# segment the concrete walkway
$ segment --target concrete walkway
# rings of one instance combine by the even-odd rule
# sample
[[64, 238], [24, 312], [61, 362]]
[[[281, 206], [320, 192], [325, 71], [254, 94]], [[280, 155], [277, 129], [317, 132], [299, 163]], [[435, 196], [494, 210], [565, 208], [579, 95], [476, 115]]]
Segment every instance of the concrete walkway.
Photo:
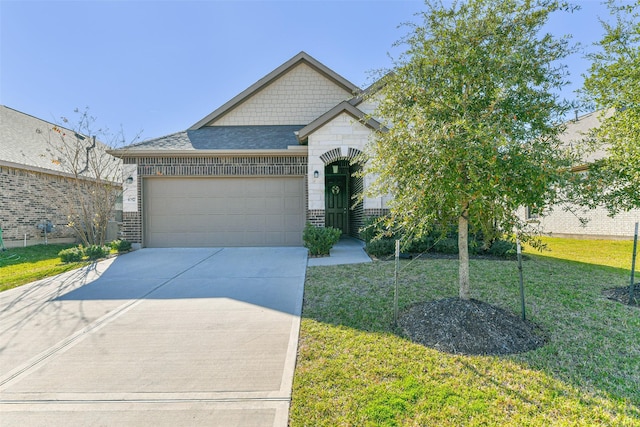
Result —
[[308, 263], [309, 266], [314, 266], [337, 265], [363, 263], [371, 262], [371, 259], [364, 250], [364, 242], [353, 238], [343, 238], [331, 249], [329, 257], [309, 258]]
[[295, 364], [307, 256], [305, 248], [243, 248], [207, 249], [144, 249], [79, 270], [0, 293], [0, 421], [1, 426], [206, 426], [286, 426]]

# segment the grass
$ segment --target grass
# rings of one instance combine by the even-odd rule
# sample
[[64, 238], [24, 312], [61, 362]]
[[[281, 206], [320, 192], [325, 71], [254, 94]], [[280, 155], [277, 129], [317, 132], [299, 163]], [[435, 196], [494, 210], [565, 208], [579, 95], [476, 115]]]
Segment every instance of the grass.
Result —
[[38, 245], [19, 248], [14, 248], [0, 253], [0, 291], [7, 290], [28, 283], [65, 272], [87, 264], [87, 262], [83, 262], [63, 264], [58, 256], [59, 251], [68, 248], [74, 245], [65, 245], [51, 244], [49, 245]]
[[[602, 289], [628, 285], [631, 249], [627, 265], [608, 249], [598, 252], [598, 248], [618, 248], [619, 242], [553, 240], [547, 242], [553, 252], [530, 255], [524, 264], [527, 316], [543, 328], [549, 341], [543, 348], [522, 354], [501, 357], [451, 355], [415, 344], [404, 338], [393, 326], [394, 262], [308, 268], [301, 331], [290, 418], [290, 426], [593, 426], [640, 426], [640, 310], [601, 297]], [[401, 261], [399, 305], [401, 311], [414, 303], [457, 295], [457, 260], [430, 259], [421, 261]], [[519, 295], [516, 262], [510, 261], [471, 260], [473, 297], [519, 313]], [[628, 258], [624, 245], [621, 258]]]
[[[540, 252], [530, 249], [529, 252], [538, 254], [546, 257], [570, 261], [574, 261], [584, 263], [630, 270], [631, 269], [633, 248], [633, 240], [592, 240], [585, 242], [584, 240], [560, 238], [543, 237], [542, 242], [546, 245], [548, 250]], [[636, 259], [636, 272], [640, 272], [640, 259]]]

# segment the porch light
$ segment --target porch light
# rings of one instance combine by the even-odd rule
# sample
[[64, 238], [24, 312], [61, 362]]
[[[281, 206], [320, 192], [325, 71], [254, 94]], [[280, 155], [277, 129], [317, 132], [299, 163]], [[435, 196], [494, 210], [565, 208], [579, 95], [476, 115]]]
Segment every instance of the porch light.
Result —
[[316, 169], [313, 173], [313, 177], [316, 178], [320, 177], [319, 176], [319, 171], [317, 170]]
[[337, 174], [339, 171], [339, 166], [337, 165], [332, 165], [332, 169], [334, 174]]

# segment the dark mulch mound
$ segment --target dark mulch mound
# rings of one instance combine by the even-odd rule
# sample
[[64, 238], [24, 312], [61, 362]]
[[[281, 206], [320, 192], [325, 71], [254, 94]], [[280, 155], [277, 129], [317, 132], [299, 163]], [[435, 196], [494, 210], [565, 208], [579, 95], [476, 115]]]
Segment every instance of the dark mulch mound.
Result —
[[619, 287], [610, 289], [603, 290], [602, 295], [609, 299], [628, 305], [636, 307], [640, 307], [640, 283], [636, 283], [634, 286], [634, 298], [632, 302], [630, 299], [630, 293], [629, 295], [630, 286]]
[[538, 326], [502, 309], [478, 300], [463, 300], [456, 297], [414, 305], [399, 316], [399, 325], [407, 336], [413, 341], [438, 350], [454, 354], [479, 355], [500, 355], [526, 352], [542, 346], [545, 342], [544, 334]]

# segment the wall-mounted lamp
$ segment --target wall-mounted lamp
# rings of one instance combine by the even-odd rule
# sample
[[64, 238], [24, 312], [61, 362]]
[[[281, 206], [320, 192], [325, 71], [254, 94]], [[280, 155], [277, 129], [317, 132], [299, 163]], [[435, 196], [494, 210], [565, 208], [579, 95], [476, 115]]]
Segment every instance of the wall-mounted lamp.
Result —
[[315, 170], [313, 173], [314, 178], [318, 178], [319, 176], [319, 171]]
[[332, 165], [332, 169], [334, 174], [337, 174], [339, 171], [339, 166], [337, 165]]
[[134, 179], [132, 178], [134, 177], [130, 176], [126, 179], [126, 183], [128, 184], [132, 184]]

